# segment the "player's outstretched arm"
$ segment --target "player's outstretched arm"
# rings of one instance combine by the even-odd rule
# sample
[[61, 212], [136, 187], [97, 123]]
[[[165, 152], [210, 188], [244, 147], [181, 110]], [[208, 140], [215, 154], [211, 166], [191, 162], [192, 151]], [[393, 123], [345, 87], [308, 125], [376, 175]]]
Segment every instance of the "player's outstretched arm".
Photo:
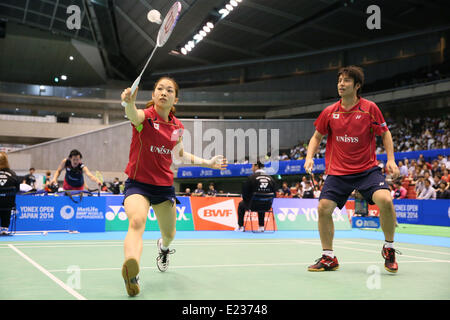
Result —
[[314, 162], [313, 158], [316, 153], [321, 142], [323, 137], [323, 135], [321, 134], [316, 130], [313, 135], [309, 142], [304, 167], [306, 171], [306, 172], [311, 173], [311, 172], [313, 168]]
[[144, 111], [136, 108], [135, 103], [138, 90], [138, 87], [132, 96], [131, 93], [131, 88], [127, 88], [122, 92], [121, 97], [122, 102], [126, 102], [125, 112], [127, 116], [127, 117], [134, 126], [138, 126], [139, 125], [145, 120], [145, 116]]
[[228, 164], [227, 160], [223, 155], [219, 155], [215, 156], [210, 159], [204, 159], [196, 156], [184, 150], [181, 138], [174, 150], [174, 157], [175, 163], [181, 166], [197, 166], [206, 167], [214, 169], [224, 170]]

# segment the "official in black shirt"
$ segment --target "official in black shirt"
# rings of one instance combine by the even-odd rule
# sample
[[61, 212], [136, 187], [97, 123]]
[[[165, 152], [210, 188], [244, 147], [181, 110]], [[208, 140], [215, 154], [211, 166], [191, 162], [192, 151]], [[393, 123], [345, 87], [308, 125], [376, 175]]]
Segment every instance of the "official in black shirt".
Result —
[[[240, 202], [238, 208], [238, 227], [237, 231], [244, 231], [244, 216], [246, 211], [250, 209], [250, 203], [254, 192], [270, 194], [269, 193], [275, 194], [276, 187], [275, 182], [271, 176], [267, 175], [263, 169], [265, 165], [258, 161], [257, 163], [252, 165], [252, 171], [255, 173], [248, 177], [247, 181], [245, 181], [242, 187], [242, 195], [243, 201]], [[259, 227], [258, 231], [264, 231], [264, 221], [265, 211], [258, 211], [258, 219]]]
[[15, 206], [15, 198], [16, 194], [20, 189], [20, 180], [16, 173], [10, 169], [10, 168], [6, 152], [0, 152], [0, 220], [1, 224], [0, 233], [2, 235], [8, 234], [8, 230], [10, 225], [11, 213], [12, 210]]

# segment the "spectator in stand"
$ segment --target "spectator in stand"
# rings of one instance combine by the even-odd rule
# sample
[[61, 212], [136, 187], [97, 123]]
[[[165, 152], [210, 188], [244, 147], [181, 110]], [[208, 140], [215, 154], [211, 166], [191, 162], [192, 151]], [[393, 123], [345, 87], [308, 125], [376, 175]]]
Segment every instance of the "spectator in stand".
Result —
[[433, 185], [434, 183], [433, 177], [431, 175], [429, 171], [425, 171], [424, 174], [424, 179], [430, 181], [430, 184]]
[[408, 174], [408, 169], [406, 163], [405, 161], [405, 163], [401, 161], [399, 161], [398, 166], [400, 171], [400, 175], [404, 177], [406, 177]]
[[436, 198], [439, 199], [450, 199], [450, 191], [448, 188], [448, 183], [441, 181], [439, 187], [439, 188], [436, 192]]
[[318, 185], [317, 184], [314, 188], [314, 198], [318, 198], [317, 199], [320, 197], [321, 191]]
[[207, 197], [215, 197], [217, 195], [217, 191], [215, 190], [214, 185], [215, 184], [211, 183], [209, 184], [209, 188], [206, 194]]
[[29, 170], [29, 174], [25, 175], [22, 182], [23, 184], [27, 184], [28, 185], [32, 188], [31, 191], [36, 191], [36, 179], [34, 175], [35, 171], [35, 168], [30, 168]]
[[190, 188], [186, 188], [185, 190], [185, 194], [183, 195], [187, 196], [191, 196], [191, 189]]
[[400, 180], [396, 180], [393, 184], [393, 198], [396, 199], [405, 199], [407, 194], [407, 190], [403, 187]]
[[290, 189], [289, 188], [287, 182], [283, 182], [282, 184], [282, 188], [279, 191], [280, 195], [283, 197], [290, 197], [291, 195]]
[[448, 169], [444, 169], [443, 171], [442, 180], [446, 181], [447, 183], [450, 182], [450, 176], [449, 171]]
[[424, 188], [417, 198], [418, 199], [436, 199], [436, 193], [435, 189], [431, 186], [431, 182], [429, 180], [425, 179], [424, 182]]
[[418, 179], [414, 181], [415, 189], [417, 197], [421, 194], [425, 187], [424, 178], [424, 176], [420, 175], [416, 178]]
[[200, 196], [198, 197], [204, 196], [204, 192], [202, 183], [198, 183], [197, 186], [197, 187], [192, 194], [192, 196]]
[[435, 190], [439, 189], [439, 187], [441, 180], [442, 180], [440, 175], [438, 174], [437, 174], [433, 176], [433, 182], [432, 186]]

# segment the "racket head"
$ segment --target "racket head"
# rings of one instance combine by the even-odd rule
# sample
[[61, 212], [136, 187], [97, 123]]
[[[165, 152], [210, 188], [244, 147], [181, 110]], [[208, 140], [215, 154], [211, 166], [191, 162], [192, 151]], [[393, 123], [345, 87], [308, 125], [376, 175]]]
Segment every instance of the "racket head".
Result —
[[179, 18], [182, 7], [181, 3], [177, 1], [177, 2], [174, 3], [165, 17], [159, 30], [157, 38], [157, 44], [156, 42], [157, 47], [162, 47], [166, 43], [170, 36]]

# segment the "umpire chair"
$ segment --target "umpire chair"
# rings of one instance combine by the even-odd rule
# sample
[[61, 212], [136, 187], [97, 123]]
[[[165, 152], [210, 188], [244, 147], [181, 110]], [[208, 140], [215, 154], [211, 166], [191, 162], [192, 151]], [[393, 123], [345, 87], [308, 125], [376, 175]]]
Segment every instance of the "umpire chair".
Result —
[[257, 212], [259, 217], [260, 213], [264, 213], [264, 233], [266, 230], [267, 226], [270, 216], [272, 217], [272, 222], [273, 230], [270, 232], [275, 232], [275, 220], [273, 211], [272, 206], [273, 200], [276, 196], [275, 193], [269, 193], [253, 192], [252, 196], [248, 206], [249, 210], [246, 211], [245, 215], [247, 215], [247, 221], [244, 215], [244, 230], [247, 230], [246, 225], [250, 220], [251, 232], [257, 232], [253, 228], [253, 224], [251, 220], [251, 212]]

